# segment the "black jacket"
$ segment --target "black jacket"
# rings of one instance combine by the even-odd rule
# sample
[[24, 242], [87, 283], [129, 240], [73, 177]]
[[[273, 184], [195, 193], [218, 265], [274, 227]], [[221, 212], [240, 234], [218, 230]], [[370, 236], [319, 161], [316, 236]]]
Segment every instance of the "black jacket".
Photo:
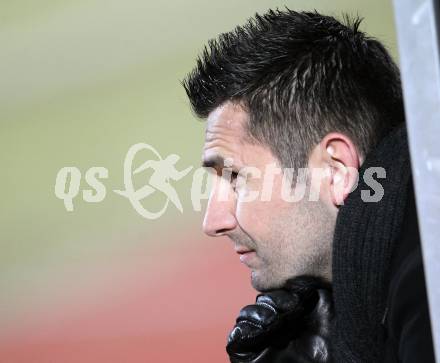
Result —
[[[335, 230], [333, 253], [333, 293], [335, 308], [335, 317], [332, 325], [331, 340], [333, 360], [338, 363], [421, 362], [434, 362], [430, 324], [414, 195], [406, 131], [403, 127], [389, 134], [366, 159], [360, 170], [360, 181], [357, 189], [349, 195], [344, 206], [340, 209]], [[369, 167], [383, 167], [386, 171], [386, 179], [376, 179], [382, 184], [384, 192], [382, 199], [375, 204], [362, 201], [362, 191], [371, 189], [363, 179], [364, 173]]]
[[386, 343], [385, 362], [435, 362], [433, 351], [430, 321], [425, 284], [422, 256], [413, 189], [411, 184], [401, 232], [397, 241], [391, 265], [390, 281], [386, 309], [384, 316], [384, 329], [386, 329]]

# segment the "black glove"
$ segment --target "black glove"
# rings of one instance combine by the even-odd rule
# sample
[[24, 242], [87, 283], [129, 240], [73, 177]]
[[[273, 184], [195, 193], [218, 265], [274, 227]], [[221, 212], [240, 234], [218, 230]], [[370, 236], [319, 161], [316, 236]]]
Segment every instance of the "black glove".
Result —
[[229, 335], [226, 349], [232, 363], [326, 363], [330, 363], [329, 333], [330, 321], [333, 314], [333, 306], [330, 285], [322, 280], [314, 277], [302, 276], [288, 281], [283, 289], [274, 290], [267, 293], [258, 295], [255, 304], [244, 307], [240, 312], [233, 329]]

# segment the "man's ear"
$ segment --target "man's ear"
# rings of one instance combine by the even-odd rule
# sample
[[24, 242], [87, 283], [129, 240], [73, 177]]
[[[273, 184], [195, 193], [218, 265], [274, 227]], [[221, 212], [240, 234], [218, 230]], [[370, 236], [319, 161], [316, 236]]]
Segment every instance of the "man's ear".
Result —
[[320, 148], [322, 152], [323, 161], [330, 170], [330, 175], [327, 181], [327, 188], [331, 203], [336, 207], [343, 204], [349, 193], [357, 187], [358, 179], [358, 170], [363, 160], [358, 150], [350, 138], [341, 133], [333, 132], [326, 135], [320, 142]]

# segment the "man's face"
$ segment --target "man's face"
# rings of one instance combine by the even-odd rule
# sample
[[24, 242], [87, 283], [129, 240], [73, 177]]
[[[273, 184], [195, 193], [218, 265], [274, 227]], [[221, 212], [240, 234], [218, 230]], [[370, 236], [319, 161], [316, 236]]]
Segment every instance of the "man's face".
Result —
[[[240, 260], [251, 269], [251, 278], [253, 287], [261, 292], [282, 286], [288, 278], [305, 274], [325, 277], [330, 279], [331, 270], [331, 246], [335, 221], [335, 217], [323, 201], [309, 201], [308, 192], [299, 202], [285, 201], [281, 193], [283, 173], [273, 175], [273, 183], [269, 200], [262, 200], [261, 195], [266, 167], [272, 164], [281, 169], [279, 161], [267, 146], [250, 142], [246, 137], [245, 125], [248, 121], [248, 115], [239, 105], [227, 102], [210, 113], [207, 122], [205, 142], [203, 153], [203, 165], [215, 168], [216, 176], [210, 196], [203, 225], [204, 232], [211, 236], [227, 236], [233, 241], [236, 252], [240, 254]], [[261, 171], [261, 175], [248, 176], [246, 184], [239, 186], [233, 175], [245, 167], [253, 167]], [[233, 163], [227, 165], [232, 171], [233, 178], [224, 178], [224, 159]], [[259, 197], [249, 202], [249, 193], [260, 191]], [[301, 183], [297, 183], [294, 188], [299, 188]]]

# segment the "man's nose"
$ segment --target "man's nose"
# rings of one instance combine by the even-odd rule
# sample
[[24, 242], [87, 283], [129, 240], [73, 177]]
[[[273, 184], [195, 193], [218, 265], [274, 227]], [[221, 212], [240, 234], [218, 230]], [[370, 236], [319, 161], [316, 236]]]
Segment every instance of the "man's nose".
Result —
[[234, 230], [237, 225], [235, 214], [235, 202], [231, 201], [218, 201], [216, 194], [210, 196], [207, 206], [203, 223], [203, 231], [208, 235], [212, 237], [221, 236], [226, 234], [230, 231]]

